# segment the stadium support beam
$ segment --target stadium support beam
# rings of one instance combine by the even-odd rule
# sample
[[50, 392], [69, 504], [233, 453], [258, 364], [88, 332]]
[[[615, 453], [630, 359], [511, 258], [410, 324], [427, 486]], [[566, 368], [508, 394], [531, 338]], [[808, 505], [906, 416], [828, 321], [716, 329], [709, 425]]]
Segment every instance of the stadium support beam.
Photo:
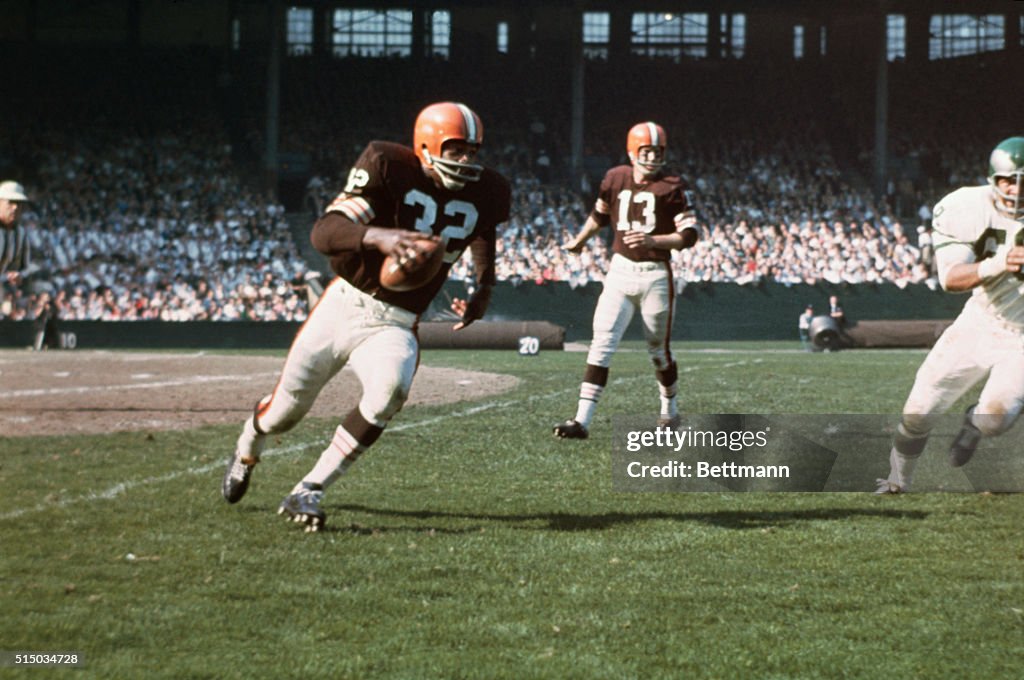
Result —
[[585, 61], [583, 53], [582, 30], [582, 14], [583, 2], [577, 0], [573, 23], [570, 30], [572, 44], [571, 95], [570, 163], [572, 179], [576, 188], [580, 187], [583, 170], [584, 107], [585, 69]]
[[875, 199], [878, 200], [885, 196], [888, 182], [888, 146], [887, 137], [889, 112], [888, 69], [886, 34], [886, 0], [879, 0], [879, 11], [875, 18], [871, 39], [875, 41], [876, 58], [874, 136], [874, 189]]
[[278, 152], [280, 104], [280, 78], [282, 55], [282, 35], [286, 18], [284, 7], [279, 0], [270, 0], [267, 4], [269, 43], [267, 67], [266, 111], [264, 154], [264, 175], [265, 189], [275, 201], [277, 200], [278, 170], [279, 159]]

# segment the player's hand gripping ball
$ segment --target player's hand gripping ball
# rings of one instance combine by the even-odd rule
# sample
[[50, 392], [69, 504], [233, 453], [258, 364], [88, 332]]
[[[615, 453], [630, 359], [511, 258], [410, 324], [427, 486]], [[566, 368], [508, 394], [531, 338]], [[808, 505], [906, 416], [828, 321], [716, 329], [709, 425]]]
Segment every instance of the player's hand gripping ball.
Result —
[[404, 249], [399, 253], [393, 253], [387, 256], [382, 265], [379, 276], [381, 284], [384, 288], [398, 292], [403, 292], [417, 289], [433, 279], [442, 266], [445, 252], [444, 241], [425, 237], [414, 241], [410, 247]]

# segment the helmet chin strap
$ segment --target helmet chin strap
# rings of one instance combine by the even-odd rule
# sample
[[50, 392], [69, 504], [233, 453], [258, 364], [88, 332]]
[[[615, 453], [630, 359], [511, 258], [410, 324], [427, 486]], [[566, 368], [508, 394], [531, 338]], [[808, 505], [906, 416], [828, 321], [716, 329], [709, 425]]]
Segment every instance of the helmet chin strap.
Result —
[[460, 190], [465, 187], [465, 182], [457, 180], [445, 173], [439, 170], [435, 165], [435, 170], [444, 187], [452, 191]]

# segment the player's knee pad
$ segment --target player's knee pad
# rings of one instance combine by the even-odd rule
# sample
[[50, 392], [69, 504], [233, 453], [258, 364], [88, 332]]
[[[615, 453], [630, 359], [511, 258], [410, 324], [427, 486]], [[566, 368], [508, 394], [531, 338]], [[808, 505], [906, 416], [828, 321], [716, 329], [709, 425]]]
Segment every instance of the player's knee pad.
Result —
[[924, 414], [908, 413], [904, 412], [902, 416], [900, 424], [898, 428], [897, 434], [913, 439], [918, 439], [929, 435], [935, 424], [935, 416], [931, 414]]
[[617, 343], [613, 335], [608, 334], [595, 334], [592, 340], [587, 359], [588, 364], [608, 368], [610, 365], [611, 359], [616, 349]]
[[990, 437], [1000, 435], [1009, 429], [1015, 421], [1020, 412], [1020, 406], [1008, 409], [1003, 403], [993, 402], [976, 404], [969, 418], [973, 425], [986, 437]]
[[387, 385], [382, 385], [374, 389], [366, 389], [359, 405], [360, 412], [367, 421], [382, 428], [401, 409], [408, 397], [409, 388], [399, 381]]
[[927, 443], [929, 436], [927, 432], [923, 434], [912, 435], [908, 433], [903, 423], [898, 426], [894, 437], [893, 444], [894, 448], [901, 454], [906, 457], [917, 457], [921, 455]]
[[665, 371], [672, 363], [669, 359], [663, 343], [656, 346], [648, 346], [648, 352], [651, 361], [657, 371]]
[[306, 403], [288, 391], [277, 388], [268, 401], [262, 401], [255, 407], [254, 424], [258, 432], [262, 434], [278, 434], [286, 432], [294, 427], [306, 415], [312, 402]]

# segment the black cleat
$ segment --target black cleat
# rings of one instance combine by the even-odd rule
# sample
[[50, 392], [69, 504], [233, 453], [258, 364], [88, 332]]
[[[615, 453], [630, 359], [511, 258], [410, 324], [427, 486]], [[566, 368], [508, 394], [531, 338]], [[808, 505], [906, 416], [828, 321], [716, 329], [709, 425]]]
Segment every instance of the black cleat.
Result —
[[222, 484], [222, 493], [226, 501], [230, 503], [235, 503], [242, 499], [248, 488], [253, 468], [258, 461], [246, 462], [237, 451], [229, 458]]
[[587, 428], [575, 420], [571, 419], [557, 425], [553, 427], [553, 432], [556, 438], [567, 439], [587, 439], [589, 435]]
[[326, 522], [326, 514], [319, 508], [323, 495], [323, 489], [322, 485], [304, 483], [301, 490], [286, 497], [279, 506], [278, 514], [285, 515], [294, 522], [304, 524], [306, 532], [316, 532], [324, 527]]
[[971, 406], [967, 411], [963, 426], [953, 441], [949, 454], [950, 465], [954, 467], [961, 467], [970, 461], [973, 456], [982, 437], [980, 430], [971, 422], [975, 407]]

